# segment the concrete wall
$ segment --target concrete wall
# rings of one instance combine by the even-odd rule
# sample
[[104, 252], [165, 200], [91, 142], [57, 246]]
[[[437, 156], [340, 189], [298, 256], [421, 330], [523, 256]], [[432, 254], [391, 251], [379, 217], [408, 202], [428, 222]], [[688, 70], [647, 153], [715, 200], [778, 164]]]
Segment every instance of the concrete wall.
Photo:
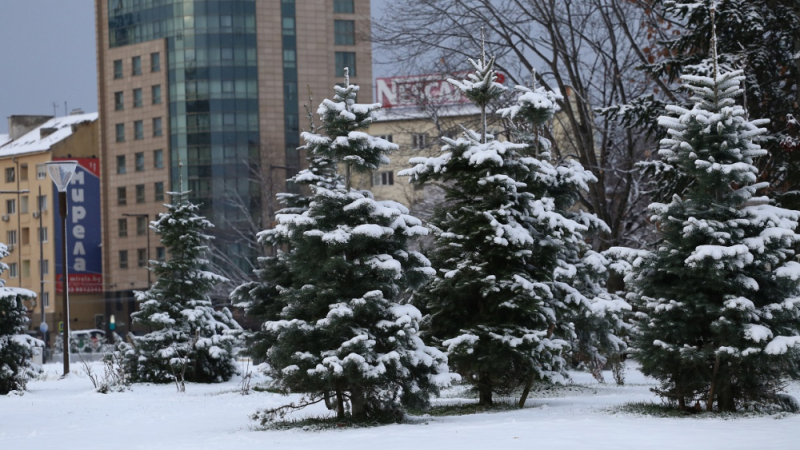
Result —
[[53, 116], [32, 115], [14, 115], [8, 117], [8, 127], [10, 138], [13, 140], [17, 139], [35, 128], [36, 128], [49, 120], [53, 118]]

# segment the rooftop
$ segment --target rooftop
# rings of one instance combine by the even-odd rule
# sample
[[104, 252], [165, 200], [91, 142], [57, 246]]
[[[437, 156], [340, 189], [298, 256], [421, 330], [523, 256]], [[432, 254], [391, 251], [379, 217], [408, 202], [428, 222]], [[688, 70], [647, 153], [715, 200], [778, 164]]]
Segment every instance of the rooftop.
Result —
[[408, 120], [429, 119], [434, 115], [441, 117], [463, 117], [480, 115], [480, 109], [476, 106], [472, 104], [455, 104], [453, 105], [431, 106], [427, 108], [419, 107], [394, 107], [381, 109], [375, 112], [375, 118], [374, 122], [382, 122]]
[[25, 154], [46, 151], [55, 144], [71, 136], [73, 132], [72, 125], [88, 122], [96, 121], [98, 118], [98, 113], [89, 113], [87, 114], [79, 114], [53, 118], [22, 136], [18, 140], [10, 141], [8, 135], [0, 135], [0, 158]]

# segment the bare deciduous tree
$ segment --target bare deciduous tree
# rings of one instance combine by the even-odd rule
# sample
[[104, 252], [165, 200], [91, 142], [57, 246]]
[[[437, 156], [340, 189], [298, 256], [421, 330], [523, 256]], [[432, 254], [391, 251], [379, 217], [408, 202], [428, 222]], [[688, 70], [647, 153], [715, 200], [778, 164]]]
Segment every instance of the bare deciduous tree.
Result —
[[618, 0], [413, 0], [389, 5], [383, 18], [374, 25], [374, 42], [405, 65], [429, 61], [432, 70], [451, 61], [464, 60], [480, 47], [480, 28], [485, 29], [487, 50], [497, 58], [497, 67], [515, 84], [525, 84], [535, 69], [538, 83], [565, 95], [551, 138], [555, 143], [554, 153], [560, 158], [576, 158], [599, 179], [582, 198], [582, 205], [605, 221], [611, 229], [611, 233], [600, 237], [595, 247], [641, 244], [646, 223], [642, 215], [647, 195], [646, 180], [634, 164], [647, 157], [654, 144], [644, 133], [639, 133], [598, 112], [653, 92], [667, 92], [667, 88], [636, 69], [648, 60], [643, 48], [654, 36], [648, 36], [647, 17], [637, 3]]

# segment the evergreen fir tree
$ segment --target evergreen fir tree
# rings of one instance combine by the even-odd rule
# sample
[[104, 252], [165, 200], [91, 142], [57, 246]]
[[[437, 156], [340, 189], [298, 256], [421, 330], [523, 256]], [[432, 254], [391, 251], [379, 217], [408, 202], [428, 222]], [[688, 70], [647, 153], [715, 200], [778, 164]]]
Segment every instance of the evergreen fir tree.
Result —
[[[522, 155], [535, 163], [536, 169], [523, 189], [538, 198], [552, 198], [554, 212], [584, 226], [558, 236], [547, 236], [548, 229], [535, 220], [530, 223], [532, 234], [540, 242], [539, 246], [559, 248], [555, 264], [533, 265], [528, 270], [535, 279], [553, 279], [553, 294], [560, 302], [552, 308], [561, 311], [555, 334], [571, 342], [571, 355], [575, 363], [586, 366], [598, 380], [603, 381], [602, 370], [610, 360], [617, 376], [621, 373], [621, 355], [628, 346], [617, 334], [628, 332], [629, 326], [625, 320], [625, 312], [631, 310], [630, 305], [618, 296], [606, 290], [609, 263], [603, 255], [592, 250], [585, 240], [591, 234], [609, 232], [608, 226], [595, 215], [576, 208], [581, 192], [588, 191], [588, 183], [596, 182], [596, 178], [575, 159], [569, 157], [557, 162], [551, 153], [551, 143], [542, 134], [558, 110], [558, 103], [564, 97], [540, 87], [535, 88], [535, 71], [532, 77], [534, 89], [517, 85], [518, 97], [515, 105], [498, 111], [503, 117], [509, 119], [513, 126], [512, 135], [516, 141], [528, 144]], [[545, 272], [553, 269], [551, 275]]]
[[[446, 204], [434, 214], [432, 225], [438, 230], [432, 260], [439, 273], [433, 283], [415, 297], [430, 313], [430, 333], [447, 348], [449, 361], [465, 379], [476, 387], [482, 406], [491, 404], [495, 393], [506, 393], [526, 385], [521, 404], [534, 380], [563, 381], [565, 373], [563, 353], [570, 346], [562, 337], [572, 336], [571, 326], [562, 319], [572, 303], [581, 303], [576, 295], [560, 296], [554, 277], [560, 263], [559, 255], [565, 243], [577, 244], [587, 227], [561, 214], [554, 199], [548, 196], [548, 190], [559, 185], [582, 185], [594, 179], [591, 174], [568, 163], [558, 169], [544, 159], [537, 159], [535, 153], [546, 154], [547, 143], [536, 134], [532, 141], [515, 143], [496, 141], [491, 135], [465, 130], [464, 136], [457, 140], [447, 138], [440, 157], [410, 159], [416, 167], [400, 172], [414, 183], [436, 182], [445, 190]], [[471, 61], [475, 71], [468, 80], [452, 83], [483, 109], [505, 89], [497, 83], [492, 61], [484, 55], [480, 61]], [[508, 116], [534, 120], [535, 126], [542, 126], [555, 112], [555, 94], [523, 89], [520, 103], [505, 112]]]
[[[719, 65], [745, 70], [742, 99], [747, 113], [752, 117], [766, 118], [771, 121], [763, 126], [769, 130], [760, 143], [770, 154], [758, 162], [760, 179], [769, 182], [774, 199], [782, 206], [794, 209], [800, 208], [800, 160], [799, 153], [785, 150], [780, 144], [790, 133], [791, 114], [797, 115], [800, 98], [800, 65], [797, 60], [800, 43], [797, 31], [800, 27], [800, 3], [795, 0], [656, 0], [646, 6], [659, 17], [664, 17], [659, 23], [667, 22], [678, 27], [679, 33], [659, 33], [664, 37], [657, 45], [646, 49], [653, 56], [666, 56], [645, 68], [655, 77], [662, 77], [671, 82], [676, 81], [684, 74], [710, 76], [712, 63], [709, 45], [712, 25], [711, 15], [713, 10], [715, 31], [718, 35]], [[665, 173], [669, 180], [675, 174]], [[684, 186], [679, 180], [675, 180], [677, 186]]]
[[694, 93], [692, 109], [669, 106], [670, 116], [661, 117], [660, 124], [667, 128], [668, 137], [661, 141], [661, 157], [691, 182], [682, 195], [674, 195], [669, 203], [654, 203], [650, 207], [660, 235], [657, 251], [640, 256], [629, 279], [639, 300], [639, 327], [635, 342], [642, 372], [661, 381], [657, 393], [684, 408], [692, 401], [704, 401], [708, 410], [730, 411], [740, 407], [774, 400], [784, 377], [800, 375], [800, 308], [799, 293], [800, 265], [794, 259], [793, 247], [797, 242], [798, 212], [769, 205], [769, 198], [755, 195], [768, 184], [757, 182], [759, 173], [752, 161], [766, 153], [754, 140], [765, 133], [763, 120], [748, 121], [746, 111], [734, 101], [742, 95], [743, 71], [719, 71], [713, 52], [710, 77], [683, 75], [685, 86]]
[[[275, 387], [287, 393], [304, 393], [308, 404], [324, 400], [342, 419], [346, 414], [345, 406], [348, 401], [354, 419], [395, 417], [403, 406], [425, 406], [431, 394], [450, 381], [445, 355], [423, 343], [418, 334], [420, 314], [416, 307], [396, 302], [400, 294], [427, 281], [433, 271], [426, 257], [407, 249], [407, 240], [428, 233], [419, 220], [410, 216], [406, 208], [395, 202], [374, 200], [371, 193], [340, 186], [331, 189], [318, 185], [311, 185], [313, 194], [308, 209], [300, 214], [280, 214], [275, 232], [289, 247], [284, 262], [291, 275], [282, 279], [275, 277], [270, 287], [277, 296], [263, 315], [272, 315], [262, 326], [260, 349], [269, 349], [261, 356], [266, 362]], [[346, 164], [349, 170], [375, 170], [388, 160], [384, 154], [398, 147], [362, 131], [371, 121], [378, 104], [359, 104], [355, 102], [358, 87], [345, 82], [345, 86], [336, 86], [333, 100], [324, 99], [317, 112], [322, 121], [321, 133], [302, 133], [311, 155]], [[260, 415], [268, 420], [276, 409]]]
[[[247, 316], [262, 322], [275, 319], [285, 305], [279, 302], [279, 286], [291, 286], [292, 269], [291, 271], [283, 247], [289, 245], [289, 241], [276, 228], [265, 230], [258, 235], [258, 240], [261, 245], [272, 248], [276, 254], [259, 258], [259, 269], [255, 270], [255, 281], [242, 284], [231, 293], [231, 299], [237, 307], [243, 308]], [[293, 185], [298, 188], [296, 192], [279, 193], [276, 198], [283, 207], [275, 215], [292, 214], [301, 214], [308, 210], [312, 199], [308, 194], [312, 186], [332, 190], [343, 187], [344, 179], [337, 171], [335, 161], [327, 156], [316, 154], [313, 147], [307, 143], [297, 150], [305, 150], [308, 167], [287, 181], [287, 185]], [[257, 330], [245, 334], [247, 345], [245, 353], [258, 362], [262, 362], [271, 345], [270, 336], [263, 336], [264, 330]], [[310, 134], [316, 134], [317, 129], [312, 111], [307, 107]], [[309, 101], [313, 103], [313, 97], [309, 95]]]
[[[5, 280], [0, 278], [0, 395], [4, 395], [13, 390], [22, 390], [29, 378], [36, 375], [37, 371], [30, 363], [34, 347], [43, 347], [44, 343], [25, 334], [29, 320], [26, 315], [27, 310], [23, 304], [24, 300], [35, 298], [36, 294], [26, 289], [5, 287]], [[9, 255], [7, 248], [4, 244], [0, 244], [0, 259]], [[0, 262], [0, 274], [6, 271], [9, 267], [4, 263]]]
[[159, 235], [169, 254], [167, 262], [150, 261], [157, 280], [150, 290], [136, 292], [140, 310], [132, 315], [133, 323], [154, 330], [143, 336], [132, 338], [132, 342], [121, 347], [127, 371], [134, 381], [164, 383], [177, 379], [196, 382], [219, 382], [228, 380], [236, 371], [234, 360], [234, 346], [241, 328], [236, 322], [227, 308], [218, 311], [214, 309], [208, 293], [216, 283], [224, 281], [223, 277], [202, 269], [208, 263], [204, 256], [210, 236], [204, 233], [214, 225], [197, 214], [198, 207], [187, 200], [189, 192], [171, 193], [172, 203], [151, 225], [151, 229]]

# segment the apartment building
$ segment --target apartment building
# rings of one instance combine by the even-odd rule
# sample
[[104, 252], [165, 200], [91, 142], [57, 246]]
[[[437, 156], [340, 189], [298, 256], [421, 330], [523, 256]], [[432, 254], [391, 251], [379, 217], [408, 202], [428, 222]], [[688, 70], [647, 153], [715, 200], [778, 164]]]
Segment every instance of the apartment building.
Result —
[[363, 86], [360, 102], [372, 102], [371, 46], [368, 41], [370, 0], [95, 0], [96, 12], [99, 111], [101, 119], [100, 139], [102, 151], [104, 266], [108, 300], [134, 309], [133, 290], [148, 288], [147, 259], [164, 259], [164, 250], [145, 225], [164, 209], [168, 191], [189, 190], [191, 200], [201, 205], [201, 212], [215, 224], [216, 243], [237, 265], [255, 257], [238, 243], [234, 229], [248, 229], [253, 222], [264, 229], [277, 208], [273, 194], [287, 190], [286, 180], [302, 168], [305, 158], [297, 151], [309, 92], [314, 94], [313, 110], [324, 97], [333, 95], [332, 85], [343, 82], [344, 68], [349, 67], [352, 81]]
[[68, 190], [70, 213], [67, 223], [70, 308], [70, 321], [72, 330], [105, 327], [107, 314], [103, 298], [100, 222], [100, 195], [99, 126], [97, 113], [85, 114], [78, 111], [66, 117], [34, 116], [9, 116], [9, 134], [0, 137], [0, 240], [6, 244], [10, 254], [2, 260], [9, 268], [3, 275], [7, 286], [25, 288], [37, 293], [37, 298], [27, 303], [32, 329], [38, 329], [41, 322], [46, 321], [50, 330], [57, 332], [64, 327], [64, 316], [61, 299], [63, 274], [61, 253], [63, 244], [56, 189], [47, 172], [45, 164], [50, 161], [62, 159], [76, 160], [80, 164]]

